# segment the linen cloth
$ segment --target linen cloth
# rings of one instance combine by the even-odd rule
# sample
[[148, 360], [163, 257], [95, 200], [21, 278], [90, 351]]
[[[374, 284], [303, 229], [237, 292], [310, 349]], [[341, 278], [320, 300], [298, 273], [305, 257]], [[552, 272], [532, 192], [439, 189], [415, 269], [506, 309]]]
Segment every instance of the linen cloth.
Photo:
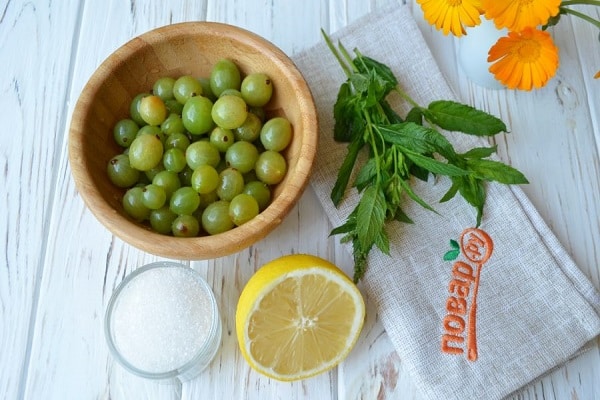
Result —
[[[455, 270], [456, 261], [470, 264], [462, 253], [455, 261], [443, 261], [443, 254], [450, 249], [449, 239], [458, 240], [463, 230], [476, 224], [476, 211], [458, 195], [448, 203], [438, 203], [451, 184], [447, 178], [414, 181], [415, 191], [438, 211], [437, 215], [412, 202], [403, 208], [415, 224], [389, 223], [388, 228], [392, 254], [388, 256], [373, 248], [368, 260], [368, 268], [363, 280], [367, 294], [374, 301], [383, 326], [423, 397], [427, 399], [498, 399], [503, 398], [577, 354], [592, 339], [600, 333], [600, 295], [570, 258], [518, 186], [487, 184], [487, 198], [481, 227], [493, 241], [493, 253], [480, 269], [476, 314], [477, 360], [468, 359], [468, 310], [462, 313], [464, 325], [447, 309], [448, 301], [457, 315], [459, 287], [450, 285], [461, 277]], [[392, 69], [404, 90], [421, 105], [426, 106], [430, 101], [456, 98], [438, 68], [407, 6], [395, 5], [381, 11], [372, 13], [331, 35], [334, 42], [340, 40], [349, 51], [357, 48], [365, 55], [384, 63]], [[315, 100], [320, 124], [320, 141], [311, 183], [334, 227], [343, 223], [358, 201], [357, 191], [351, 188], [339, 208], [334, 207], [329, 197], [347, 146], [333, 141], [333, 106], [340, 85], [346, 78], [329, 49], [321, 43], [292, 57], [308, 82]], [[466, 135], [449, 133], [448, 137], [459, 152], [473, 147], [490, 145], [484, 139]], [[449, 343], [463, 349], [457, 354], [442, 352], [442, 339], [449, 331], [461, 333], [464, 343]], [[390, 101], [397, 111], [407, 110], [398, 97]], [[465, 299], [470, 309], [475, 284], [468, 280], [470, 293]], [[516, 136], [528, 132], [512, 132]], [[465, 273], [468, 268], [459, 263]]]

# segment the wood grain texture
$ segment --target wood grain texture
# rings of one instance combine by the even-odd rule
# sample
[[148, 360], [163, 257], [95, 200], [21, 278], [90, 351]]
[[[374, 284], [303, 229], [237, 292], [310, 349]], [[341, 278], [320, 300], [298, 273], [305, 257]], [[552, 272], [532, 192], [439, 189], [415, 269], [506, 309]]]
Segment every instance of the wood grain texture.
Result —
[[[54, 239], [48, 249], [44, 262], [44, 275], [41, 283], [36, 324], [33, 328], [33, 337], [28, 375], [25, 385], [24, 399], [100, 398], [156, 398], [173, 399], [178, 398], [182, 388], [150, 383], [127, 374], [109, 358], [103, 335], [103, 318], [106, 305], [113, 290], [126, 274], [139, 266], [159, 259], [129, 246], [114, 237], [89, 213], [75, 189], [67, 157], [67, 144], [65, 139], [60, 152], [60, 169], [56, 172], [57, 190], [48, 236]], [[161, 25], [183, 20], [202, 11], [202, 4], [197, 4], [197, 10], [185, 2], [170, 2], [170, 9], [164, 10], [161, 2], [150, 8], [147, 4], [124, 1], [82, 3], [80, 28], [75, 41], [78, 45], [75, 51], [73, 72], [68, 112], [69, 118], [81, 90], [97, 66], [114, 50], [133, 37]], [[62, 136], [67, 134], [68, 120], [60, 129]]]
[[[0, 256], [0, 392], [5, 399], [229, 399], [420, 399], [403, 360], [396, 354], [377, 317], [373, 301], [366, 296], [368, 315], [359, 342], [345, 362], [327, 374], [292, 384], [274, 381], [254, 373], [241, 358], [233, 329], [237, 296], [254, 271], [267, 261], [284, 254], [305, 252], [326, 257], [351, 275], [353, 259], [334, 237], [328, 237], [331, 227], [310, 186], [280, 225], [257, 244], [230, 256], [202, 261], [186, 262], [203, 275], [215, 291], [223, 319], [222, 348], [213, 362], [197, 380], [176, 385], [159, 385], [130, 375], [110, 358], [103, 336], [104, 309], [115, 287], [131, 270], [160, 258], [133, 248], [108, 232], [87, 209], [74, 185], [67, 154], [67, 130], [78, 95], [96, 68], [114, 50], [133, 37], [162, 25], [185, 21], [216, 21], [234, 24], [262, 35], [290, 56], [320, 41], [320, 27], [331, 33], [371, 11], [400, 0], [327, 0], [303, 2], [243, 0], [155, 1], [117, 0], [97, 1], [43, 1], [11, 0], [0, 4], [0, 60], [4, 73], [0, 79], [0, 114], [7, 123], [0, 136]], [[512, 132], [497, 139], [501, 158], [525, 172], [530, 180], [526, 193], [586, 275], [600, 288], [600, 81], [591, 79], [600, 66], [596, 29], [571, 18], [552, 30], [561, 50], [561, 70], [545, 89], [531, 93], [485, 90], [471, 83], [456, 64], [456, 40], [442, 35], [423, 22], [419, 7], [413, 0], [407, 1], [439, 65], [456, 93], [465, 101], [505, 118]], [[600, 349], [597, 340], [589, 351], [514, 394], [513, 399], [533, 400], [600, 399]]]
[[[62, 127], [67, 116], [63, 106], [68, 93], [72, 56], [72, 39], [77, 28], [78, 6], [68, 0], [56, 5], [49, 1], [27, 2], [19, 1], [3, 1], [0, 5], [0, 56], [3, 73], [0, 82], [0, 113], [5, 126], [0, 131], [0, 258], [0, 364], [0, 392], [3, 398], [19, 398], [27, 377], [32, 328], [37, 305], [39, 285], [43, 270], [43, 258], [47, 250], [46, 241], [58, 166], [58, 157], [63, 142]], [[63, 45], [55, 49], [49, 44], [61, 41]]]

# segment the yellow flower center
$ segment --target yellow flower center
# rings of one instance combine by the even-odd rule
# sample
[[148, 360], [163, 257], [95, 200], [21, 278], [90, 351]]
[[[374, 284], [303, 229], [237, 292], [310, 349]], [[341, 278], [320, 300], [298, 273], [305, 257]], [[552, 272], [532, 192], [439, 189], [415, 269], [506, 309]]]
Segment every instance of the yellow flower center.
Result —
[[539, 42], [535, 40], [531, 39], [527, 39], [522, 41], [516, 49], [515, 52], [522, 63], [523, 62], [534, 62], [539, 58], [540, 54], [541, 47]]

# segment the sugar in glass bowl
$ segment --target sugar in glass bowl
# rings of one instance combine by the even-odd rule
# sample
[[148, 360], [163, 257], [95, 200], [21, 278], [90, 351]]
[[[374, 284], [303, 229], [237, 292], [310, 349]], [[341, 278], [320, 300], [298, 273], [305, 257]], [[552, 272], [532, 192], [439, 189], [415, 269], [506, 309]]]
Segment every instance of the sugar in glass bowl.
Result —
[[[310, 90], [302, 75], [288, 56], [270, 42], [249, 31], [230, 25], [213, 22], [185, 22], [155, 29], [132, 39], [114, 52], [98, 67], [81, 93], [72, 116], [69, 135], [69, 160], [76, 186], [87, 207], [106, 228], [126, 242], [144, 251], [168, 258], [196, 260], [215, 258], [237, 252], [262, 239], [279, 225], [299, 199], [308, 182], [316, 151], [318, 132], [317, 114]], [[162, 235], [151, 230], [147, 224], [138, 223], [125, 214], [121, 201], [125, 190], [114, 186], [107, 176], [106, 168], [108, 161], [123, 150], [114, 142], [112, 130], [117, 121], [128, 117], [130, 103], [137, 94], [149, 91], [156, 80], [164, 76], [177, 77], [185, 75], [207, 77], [213, 65], [223, 57], [232, 60], [244, 75], [255, 72], [267, 73], [273, 83], [274, 91], [272, 99], [265, 108], [267, 116], [284, 116], [292, 123], [293, 136], [290, 144], [282, 153], [287, 163], [287, 172], [283, 180], [272, 188], [272, 199], [270, 205], [256, 217], [244, 224], [229, 231], [215, 235], [184, 238]]]
[[171, 262], [157, 262], [140, 267], [125, 278], [112, 294], [105, 316], [105, 334], [109, 349], [114, 358], [127, 370], [141, 377], [165, 381], [177, 379], [187, 381], [192, 379], [208, 366], [218, 351], [221, 342], [222, 328], [217, 302], [211, 288], [198, 272], [182, 264]]

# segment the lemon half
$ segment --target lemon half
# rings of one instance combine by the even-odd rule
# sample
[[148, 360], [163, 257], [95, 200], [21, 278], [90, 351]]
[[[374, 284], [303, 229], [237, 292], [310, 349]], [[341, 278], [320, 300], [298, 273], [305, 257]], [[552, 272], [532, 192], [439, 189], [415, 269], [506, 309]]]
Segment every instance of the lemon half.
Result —
[[354, 283], [335, 265], [321, 258], [309, 255], [289, 255], [274, 260], [261, 267], [250, 279], [240, 295], [236, 313], [236, 331], [241, 351], [248, 364], [255, 370], [276, 380], [289, 381], [304, 379], [332, 369], [348, 355], [358, 338], [364, 322], [365, 308], [363, 297]]

